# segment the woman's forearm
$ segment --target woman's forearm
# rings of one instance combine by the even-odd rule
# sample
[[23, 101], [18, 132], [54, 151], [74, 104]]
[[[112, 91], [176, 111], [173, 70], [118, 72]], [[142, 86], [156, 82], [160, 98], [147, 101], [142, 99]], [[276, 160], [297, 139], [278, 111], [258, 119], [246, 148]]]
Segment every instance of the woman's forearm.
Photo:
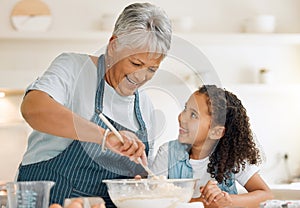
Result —
[[104, 129], [93, 123], [81, 117], [74, 113], [70, 110], [57, 102], [53, 99], [46, 93], [38, 90], [31, 91], [25, 96], [21, 106], [21, 112], [24, 118], [31, 127], [36, 130], [46, 133], [61, 137], [84, 141], [92, 142], [97, 143], [101, 143], [102, 137], [103, 137]]

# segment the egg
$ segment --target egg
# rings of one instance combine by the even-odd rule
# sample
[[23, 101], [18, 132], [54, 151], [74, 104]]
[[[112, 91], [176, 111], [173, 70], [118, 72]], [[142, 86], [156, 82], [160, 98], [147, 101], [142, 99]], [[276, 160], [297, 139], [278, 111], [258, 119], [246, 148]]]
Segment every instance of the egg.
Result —
[[51, 204], [49, 208], [62, 208], [61, 205], [57, 204], [52, 204], [52, 206]]

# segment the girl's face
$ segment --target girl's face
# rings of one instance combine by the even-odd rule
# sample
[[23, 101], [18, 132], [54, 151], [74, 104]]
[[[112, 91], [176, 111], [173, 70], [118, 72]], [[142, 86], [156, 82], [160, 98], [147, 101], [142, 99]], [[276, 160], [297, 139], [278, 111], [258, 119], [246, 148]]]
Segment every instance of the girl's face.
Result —
[[179, 134], [178, 138], [179, 142], [187, 144], [198, 145], [202, 145], [205, 141], [208, 135], [210, 129], [211, 121], [211, 116], [209, 115], [208, 106], [206, 102], [207, 96], [196, 92], [192, 94], [186, 103], [184, 110], [180, 113], [178, 117], [179, 123]]
[[158, 69], [163, 57], [156, 54], [142, 53], [137, 53], [139, 54], [134, 54], [126, 57], [116, 63], [107, 71], [106, 76], [106, 80], [120, 95], [125, 96], [133, 95], [135, 91], [153, 77], [155, 73]]

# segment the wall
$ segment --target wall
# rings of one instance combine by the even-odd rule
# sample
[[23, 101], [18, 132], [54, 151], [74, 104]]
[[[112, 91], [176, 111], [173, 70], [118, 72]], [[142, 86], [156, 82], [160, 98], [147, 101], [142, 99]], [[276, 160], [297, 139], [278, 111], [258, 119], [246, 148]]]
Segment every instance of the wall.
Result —
[[[208, 32], [240, 32], [242, 23], [245, 19], [258, 14], [271, 14], [277, 16], [277, 31], [284, 32], [300, 32], [300, 25], [296, 23], [300, 20], [299, 8], [299, 0], [287, 0], [283, 1], [279, 0], [245, 0], [242, 5], [239, 0], [229, 0], [225, 1], [219, 0], [211, 0], [213, 1], [203, 0], [173, 1], [169, 0], [162, 1], [156, 0], [150, 1], [151, 2], [164, 8], [170, 17], [174, 19], [184, 16], [192, 16], [197, 23], [195, 27], [195, 31]], [[89, 0], [85, 1], [75, 0], [66, 0], [62, 1], [56, 0], [44, 0], [49, 6], [54, 17], [53, 24], [51, 29], [56, 31], [67, 30], [92, 30], [99, 29], [102, 15], [107, 14], [118, 15], [125, 6], [134, 1], [126, 0], [122, 1], [116, 0], [109, 1], [101, 0]], [[17, 0], [1, 0], [0, 27], [1, 30], [12, 30], [8, 18], [13, 7]]]
[[0, 160], [0, 165], [1, 169], [0, 174], [0, 185], [1, 181], [14, 180], [16, 170], [18, 167], [22, 158], [22, 154], [25, 152], [25, 148], [27, 143], [27, 136], [31, 130], [28, 125], [23, 122], [19, 111], [19, 107], [22, 97], [20, 96], [12, 96], [4, 98], [0, 98]]
[[[203, 39], [196, 45], [203, 54], [210, 62], [224, 85], [238, 94], [242, 99], [247, 107], [254, 130], [265, 149], [268, 160], [262, 175], [271, 183], [287, 179], [289, 175], [295, 175], [300, 174], [299, 165], [299, 154], [296, 148], [299, 144], [297, 132], [300, 115], [298, 108], [299, 104], [299, 96], [293, 86], [287, 88], [250, 85], [257, 82], [257, 72], [259, 68], [264, 67], [270, 68], [277, 78], [276, 82], [279, 86], [300, 83], [299, 56], [300, 50], [298, 45], [275, 43], [269, 44], [258, 42], [237, 44], [233, 41], [228, 42], [221, 37], [219, 42], [207, 43]], [[300, 14], [298, 10], [300, 4], [299, 0], [245, 0], [242, 5], [238, 0], [209, 0], [168, 1], [150, 1], [164, 8], [175, 23], [182, 16], [192, 16], [195, 23], [191, 32], [185, 32], [175, 28], [178, 35], [191, 42], [196, 44], [197, 40], [203, 38], [199, 33], [206, 33], [214, 35], [214, 33], [231, 33], [242, 32], [244, 20], [258, 14], [271, 14], [276, 16], [277, 22], [276, 33], [300, 33]], [[0, 39], [0, 87], [19, 88], [23, 89], [46, 69], [53, 58], [62, 52], [69, 51], [88, 53], [95, 53], [99, 48], [103, 48], [110, 35], [106, 38], [100, 39], [79, 40], [57, 39], [45, 40]], [[43, 0], [50, 6], [53, 16], [53, 23], [50, 29], [50, 33], [63, 33], [74, 34], [92, 31], [101, 31], [101, 17], [105, 14], [117, 15], [127, 5], [133, 1], [67, 0], [62, 1], [54, 0]], [[176, 118], [189, 94], [195, 87], [196, 83], [187, 82], [188, 78], [186, 73], [177, 73], [185, 66], [171, 65], [167, 59], [162, 66], [163, 70], [179, 78], [176, 82], [161, 80], [160, 75], [156, 76], [152, 83], [168, 83], [159, 86], [159, 88], [150, 87], [149, 92], [153, 96], [153, 101], [161, 118], [162, 126], [160, 143], [177, 136], [177, 123]], [[18, 113], [18, 123], [9, 126], [2, 124], [0, 128], [1, 138], [1, 150], [8, 150], [11, 145], [16, 147], [17, 152], [11, 152], [17, 159], [6, 160], [0, 159], [0, 164], [6, 166], [8, 161], [13, 165], [9, 168], [9, 172], [0, 172], [0, 180], [12, 180], [14, 171], [25, 147], [28, 130]], [[10, 12], [17, 0], [2, 0], [0, 16], [0, 36], [6, 33], [14, 31], [9, 20]], [[282, 155], [287, 152], [289, 156], [288, 164], [284, 163]], [[12, 102], [19, 107], [21, 96], [16, 100]], [[190, 39], [190, 33], [197, 33]], [[290, 168], [290, 173], [286, 172], [286, 167]], [[5, 114], [0, 114], [2, 120]], [[164, 96], [164, 103], [160, 101]], [[11, 113], [16, 113], [15, 108]], [[19, 126], [24, 126], [24, 130]], [[5, 137], [6, 142], [2, 142]]]

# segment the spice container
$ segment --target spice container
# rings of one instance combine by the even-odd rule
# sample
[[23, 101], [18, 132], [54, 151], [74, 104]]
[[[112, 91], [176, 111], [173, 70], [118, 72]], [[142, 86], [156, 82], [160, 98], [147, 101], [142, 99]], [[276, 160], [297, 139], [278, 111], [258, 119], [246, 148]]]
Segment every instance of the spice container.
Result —
[[258, 79], [259, 83], [264, 84], [269, 84], [273, 82], [273, 78], [272, 73], [269, 69], [263, 68], [262, 67], [259, 71], [259, 75]]
[[271, 15], [259, 15], [255, 16], [246, 20], [245, 23], [245, 32], [248, 33], [273, 33], [275, 30], [276, 24], [276, 20], [275, 16]]

